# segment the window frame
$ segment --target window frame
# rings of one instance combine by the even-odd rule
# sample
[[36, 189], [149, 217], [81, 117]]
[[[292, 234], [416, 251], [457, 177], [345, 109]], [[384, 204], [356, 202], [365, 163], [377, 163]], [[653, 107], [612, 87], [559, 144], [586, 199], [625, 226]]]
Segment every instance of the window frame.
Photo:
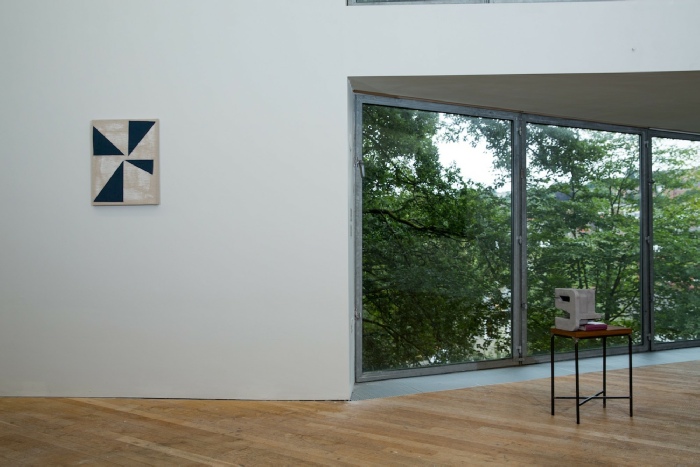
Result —
[[[522, 364], [548, 362], [549, 355], [527, 356], [527, 242], [526, 179], [515, 174], [526, 174], [526, 142], [527, 124], [552, 125], [639, 135], [640, 212], [639, 236], [640, 248], [641, 339], [635, 346], [636, 352], [700, 346], [700, 339], [663, 344], [653, 343], [653, 225], [651, 143], [654, 137], [696, 141], [700, 141], [700, 134], [684, 133], [563, 118], [438, 102], [375, 95], [356, 92], [354, 96], [354, 169], [354, 209], [355, 291], [355, 381], [361, 382], [439, 374], [473, 370], [517, 366]], [[511, 358], [417, 368], [364, 372], [362, 366], [362, 319], [363, 313], [362, 286], [362, 169], [363, 105], [375, 105], [406, 108], [424, 111], [459, 114], [471, 117], [491, 118], [511, 121], [512, 168], [511, 185], [512, 295], [511, 299], [512, 347]], [[579, 352], [584, 357], [602, 356], [602, 349]], [[573, 358], [573, 353], [557, 354], [557, 360]], [[608, 354], [625, 353], [626, 349], [610, 348]]]
[[357, 0], [347, 0], [347, 6], [387, 5], [416, 5], [439, 4], [469, 4], [524, 3], [554, 3], [577, 2], [591, 2], [612, 1], [614, 0], [369, 0], [365, 1]]

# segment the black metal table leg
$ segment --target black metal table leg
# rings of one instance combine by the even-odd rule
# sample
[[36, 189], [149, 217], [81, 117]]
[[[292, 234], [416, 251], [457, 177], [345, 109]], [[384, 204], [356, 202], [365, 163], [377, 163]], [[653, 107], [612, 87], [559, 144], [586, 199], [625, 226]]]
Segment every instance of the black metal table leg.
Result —
[[632, 372], [632, 338], [631, 333], [628, 337], [628, 343], [629, 365], [629, 390], [630, 412], [630, 417], [634, 416], [633, 415], [633, 395]]
[[603, 347], [603, 393], [602, 391], [603, 399], [603, 406], [605, 409], [607, 400], [606, 397], [607, 394], [606, 389], [606, 360], [607, 354], [606, 356], [607, 342], [607, 337], [603, 336], [605, 337], [602, 337]]
[[554, 376], [555, 378], [554, 371], [554, 341], [555, 337], [552, 333], [550, 345], [550, 349], [551, 375], [551, 415], [555, 415], [555, 395]]
[[580, 424], [580, 401], [579, 380], [579, 357], [578, 352], [579, 346], [578, 348], [579, 343], [578, 339], [574, 338], [575, 346], [575, 362], [576, 384], [576, 412], [577, 424]]

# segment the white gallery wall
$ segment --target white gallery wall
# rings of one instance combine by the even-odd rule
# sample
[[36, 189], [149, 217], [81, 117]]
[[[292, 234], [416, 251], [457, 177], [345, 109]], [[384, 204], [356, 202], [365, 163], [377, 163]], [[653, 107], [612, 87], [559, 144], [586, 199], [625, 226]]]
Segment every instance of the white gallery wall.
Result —
[[[352, 191], [352, 98], [347, 87], [349, 76], [390, 76], [672, 71], [700, 70], [699, 2], [692, 0], [459, 5], [345, 6], [345, 0], [0, 0], [0, 379], [0, 396], [94, 396], [271, 399], [349, 399], [354, 378]], [[91, 119], [141, 119], [160, 118], [161, 205], [155, 206], [92, 206], [90, 200]]]

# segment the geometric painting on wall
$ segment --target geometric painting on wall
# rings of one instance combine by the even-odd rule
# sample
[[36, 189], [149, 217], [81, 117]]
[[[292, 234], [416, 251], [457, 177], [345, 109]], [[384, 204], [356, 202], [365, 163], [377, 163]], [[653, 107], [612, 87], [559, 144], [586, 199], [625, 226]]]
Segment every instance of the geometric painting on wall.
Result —
[[151, 205], [160, 203], [159, 144], [159, 119], [147, 120], [92, 120], [92, 205]]

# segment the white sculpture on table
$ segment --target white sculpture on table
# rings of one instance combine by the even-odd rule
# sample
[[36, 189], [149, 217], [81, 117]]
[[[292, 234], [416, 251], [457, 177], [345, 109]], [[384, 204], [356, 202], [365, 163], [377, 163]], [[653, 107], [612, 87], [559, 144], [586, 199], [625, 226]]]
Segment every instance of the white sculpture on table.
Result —
[[595, 289], [555, 288], [555, 307], [562, 310], [568, 314], [568, 317], [555, 317], [555, 327], [559, 329], [570, 331], [578, 330], [581, 326], [585, 326], [590, 320], [596, 320], [601, 318], [601, 314], [595, 312]]

